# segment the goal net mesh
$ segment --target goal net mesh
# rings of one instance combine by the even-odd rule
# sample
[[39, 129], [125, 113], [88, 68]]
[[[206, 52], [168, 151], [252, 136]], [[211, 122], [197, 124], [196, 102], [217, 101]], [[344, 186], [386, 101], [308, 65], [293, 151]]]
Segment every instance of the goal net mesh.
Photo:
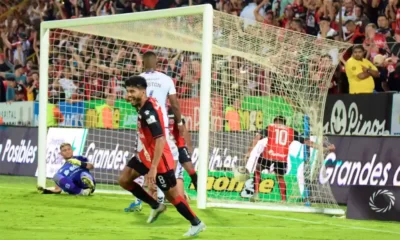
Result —
[[[142, 72], [142, 54], [150, 50], [156, 53], [158, 58], [158, 70], [172, 77], [175, 82], [181, 109], [194, 144], [192, 160], [196, 168], [200, 159], [198, 150], [199, 120], [202, 105], [211, 104], [209, 148], [209, 167], [207, 188], [208, 202], [249, 202], [254, 192], [253, 175], [255, 165], [248, 155], [257, 132], [266, 128], [278, 116], [284, 116], [288, 125], [301, 135], [310, 136], [320, 148], [307, 150], [298, 142], [294, 142], [289, 146], [288, 166], [284, 176], [286, 184], [287, 205], [304, 205], [305, 201], [320, 206], [334, 207], [336, 204], [329, 187], [318, 180], [323, 171], [324, 160], [322, 119], [325, 100], [340, 54], [348, 48], [347, 44], [317, 38], [296, 32], [258, 23], [245, 26], [240, 18], [215, 11], [213, 27], [211, 103], [200, 103], [203, 15], [195, 15], [97, 25], [85, 25], [62, 29], [52, 29], [50, 36], [49, 75], [49, 106], [55, 109], [50, 117], [53, 121], [51, 127], [72, 127], [86, 129], [82, 146], [74, 153], [85, 155], [95, 165], [94, 176], [99, 184], [97, 189], [120, 190], [117, 183], [118, 175], [135, 150], [136, 142], [136, 111], [124, 101], [125, 92], [123, 85], [124, 80]], [[281, 203], [282, 197], [276, 176], [277, 166], [272, 165], [262, 173], [259, 188], [259, 202], [250, 204], [268, 204]], [[185, 189], [191, 197], [196, 197], [196, 192], [190, 182], [190, 178], [185, 174]]]

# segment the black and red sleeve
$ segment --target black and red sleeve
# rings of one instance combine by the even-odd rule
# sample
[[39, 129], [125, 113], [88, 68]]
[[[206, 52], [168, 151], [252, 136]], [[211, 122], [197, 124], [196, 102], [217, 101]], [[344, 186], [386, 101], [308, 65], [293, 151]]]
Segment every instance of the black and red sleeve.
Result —
[[146, 109], [141, 110], [139, 114], [141, 115], [142, 122], [150, 131], [153, 138], [158, 138], [164, 136], [163, 128], [162, 128], [160, 120], [160, 117], [153, 107], [149, 106], [150, 104], [145, 108]]

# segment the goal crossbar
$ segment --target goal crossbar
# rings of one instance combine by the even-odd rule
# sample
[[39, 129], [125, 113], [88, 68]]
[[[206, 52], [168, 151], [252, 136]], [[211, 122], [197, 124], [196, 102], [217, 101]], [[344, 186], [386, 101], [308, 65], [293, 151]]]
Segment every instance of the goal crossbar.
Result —
[[[203, 22], [201, 52], [202, 56], [201, 67], [201, 89], [200, 99], [202, 103], [202, 112], [209, 113], [210, 109], [211, 89], [210, 91], [211, 77], [212, 54], [213, 36], [213, 9], [210, 4], [202, 5], [145, 12], [88, 18], [84, 18], [46, 22], [41, 22], [40, 41], [40, 89], [47, 89], [49, 81], [48, 77], [50, 38], [50, 29], [70, 28], [87, 25], [98, 27], [102, 24], [111, 24], [164, 18], [195, 15], [202, 15]], [[208, 164], [208, 152], [209, 122], [209, 114], [202, 114], [200, 117], [199, 149], [201, 153], [201, 159], [198, 171], [198, 207], [202, 209], [206, 208], [206, 203], [207, 189], [206, 191]], [[47, 138], [47, 106], [48, 98], [47, 94], [40, 94], [39, 99], [40, 103], [39, 108], [39, 125], [38, 144], [41, 146], [46, 146]], [[40, 147], [38, 153], [39, 160], [38, 165], [38, 186], [46, 187], [46, 147]]]

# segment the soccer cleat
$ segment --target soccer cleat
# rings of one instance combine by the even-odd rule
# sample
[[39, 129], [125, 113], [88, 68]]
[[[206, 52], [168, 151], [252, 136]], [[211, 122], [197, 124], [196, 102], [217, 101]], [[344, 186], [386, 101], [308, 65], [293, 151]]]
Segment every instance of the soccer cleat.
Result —
[[90, 196], [92, 192], [92, 189], [88, 188], [89, 189], [83, 189], [80, 194], [81, 195], [86, 196]]
[[202, 222], [199, 222], [201, 223], [196, 226], [193, 226], [193, 225], [189, 228], [188, 232], [186, 232], [183, 236], [187, 237], [190, 236], [197, 236], [198, 234], [206, 229], [206, 225]]
[[160, 214], [162, 214], [165, 210], [166, 212], [166, 207], [165, 205], [161, 203], [157, 209], [152, 209], [149, 217], [147, 221], [147, 223], [152, 223], [156, 221]]
[[83, 183], [87, 186], [88, 186], [91, 191], [91, 193], [94, 191], [95, 187], [94, 182], [90, 178], [86, 176], [82, 176], [81, 179]]
[[138, 199], [137, 201], [131, 203], [129, 207], [124, 209], [126, 213], [127, 212], [140, 212], [142, 209], [142, 201]]
[[44, 192], [44, 188], [40, 186], [37, 186], [37, 192], [41, 194], [45, 193]]

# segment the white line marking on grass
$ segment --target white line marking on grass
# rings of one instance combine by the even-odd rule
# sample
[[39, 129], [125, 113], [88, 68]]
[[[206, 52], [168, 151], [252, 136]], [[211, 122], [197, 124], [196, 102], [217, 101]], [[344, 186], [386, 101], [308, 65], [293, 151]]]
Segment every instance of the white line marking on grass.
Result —
[[220, 211], [232, 213], [237, 214], [247, 215], [251, 215], [268, 218], [285, 220], [292, 221], [307, 223], [318, 225], [325, 225], [339, 227], [353, 229], [369, 231], [373, 232], [388, 233], [393, 234], [400, 235], [400, 232], [389, 231], [372, 228], [361, 227], [348, 225], [333, 224], [324, 222], [312, 221], [295, 218], [270, 215], [264, 214], [257, 214], [251, 213], [251, 214], [243, 212], [233, 211], [224, 209], [216, 208], [214, 208]]
[[[153, 229], [187, 229], [187, 226], [159, 226], [159, 225], [151, 227], [152, 226], [136, 226], [134, 225], [130, 226], [126, 229], [122, 227], [104, 226], [95, 225], [98, 227], [93, 228], [89, 227], [85, 227], [85, 231], [91, 230], [102, 231], [116, 230], [121, 231], [130, 231], [130, 229], [146, 229], [144, 230]], [[8, 228], [10, 231], [10, 229], [14, 229], [19, 231], [24, 230], [40, 230], [44, 229], [49, 230], [71, 230], [71, 227], [59, 226], [17, 226], [17, 228], [13, 227]], [[276, 227], [268, 226], [207, 226], [207, 229], [276, 229]]]

